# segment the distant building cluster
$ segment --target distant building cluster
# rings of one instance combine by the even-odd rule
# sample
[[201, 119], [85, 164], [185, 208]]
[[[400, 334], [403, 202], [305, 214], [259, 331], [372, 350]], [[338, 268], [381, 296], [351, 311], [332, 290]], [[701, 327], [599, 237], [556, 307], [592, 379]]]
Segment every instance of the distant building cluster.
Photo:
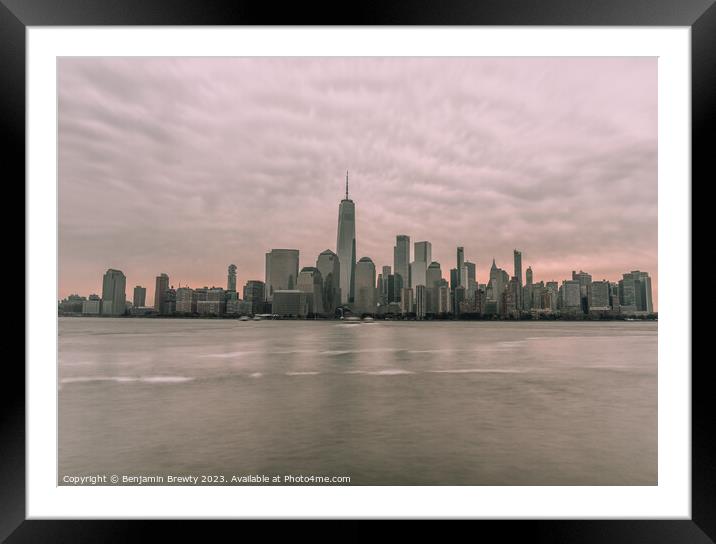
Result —
[[272, 249], [265, 254], [265, 280], [248, 280], [240, 292], [237, 288], [237, 265], [228, 265], [226, 287], [173, 287], [166, 272], [155, 277], [154, 306], [146, 306], [146, 287], [134, 286], [132, 302], [126, 300], [126, 277], [120, 270], [110, 269], [103, 276], [102, 295], [91, 294], [87, 298], [74, 294], [59, 302], [59, 313], [64, 315], [111, 316], [127, 315], [192, 316], [260, 316], [295, 317], [396, 316], [415, 319], [444, 318], [493, 318], [514, 319], [529, 318], [647, 316], [653, 314], [651, 278], [647, 272], [635, 271], [624, 273], [620, 281], [594, 280], [589, 273], [572, 271], [571, 280], [535, 282], [531, 266], [523, 272], [522, 253], [514, 249], [513, 274], [499, 268], [493, 258], [487, 283], [477, 283], [477, 263], [465, 260], [464, 246], [456, 247], [455, 266], [449, 270], [449, 281], [443, 277], [441, 264], [432, 260], [432, 244], [428, 241], [414, 242], [412, 260], [410, 236], [397, 234], [393, 254], [393, 265], [382, 266], [379, 273], [371, 257], [357, 258], [355, 226], [356, 218], [355, 204], [349, 197], [347, 172], [345, 197], [339, 205], [336, 251], [325, 249], [310, 266], [299, 267], [299, 249]]

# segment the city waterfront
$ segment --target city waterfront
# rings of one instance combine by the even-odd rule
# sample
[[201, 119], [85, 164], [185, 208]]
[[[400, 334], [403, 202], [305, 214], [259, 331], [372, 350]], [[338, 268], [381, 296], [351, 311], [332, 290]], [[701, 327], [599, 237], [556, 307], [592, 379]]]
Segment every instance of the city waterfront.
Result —
[[59, 318], [59, 485], [67, 477], [101, 474], [143, 476], [235, 476], [279, 475], [349, 477], [351, 485], [657, 485], [657, 322], [406, 322], [274, 321]]

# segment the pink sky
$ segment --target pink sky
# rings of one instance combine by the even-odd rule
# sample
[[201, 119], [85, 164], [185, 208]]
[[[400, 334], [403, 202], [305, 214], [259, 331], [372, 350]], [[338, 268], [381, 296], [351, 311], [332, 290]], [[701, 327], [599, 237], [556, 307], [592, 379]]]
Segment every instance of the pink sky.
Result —
[[358, 258], [369, 255], [378, 267], [392, 264], [395, 234], [408, 234], [413, 241], [429, 240], [446, 279], [455, 264], [455, 246], [465, 246], [466, 259], [477, 263], [478, 282], [486, 282], [492, 260], [512, 274], [512, 249], [523, 251], [523, 268], [533, 267], [535, 281], [570, 279], [572, 270], [586, 270], [596, 279], [618, 280], [624, 272], [640, 269], [652, 275], [655, 310], [658, 302], [657, 245], [657, 58], [64, 58], [59, 60], [59, 295], [101, 293], [102, 274], [109, 267], [125, 272], [129, 299], [134, 285], [147, 286], [147, 301], [153, 301], [155, 275], [166, 271], [172, 285], [225, 286], [227, 265], [237, 264], [239, 285], [250, 279], [264, 279], [264, 253], [272, 248], [299, 248], [301, 266], [313, 266], [321, 250], [335, 249], [338, 205], [343, 194], [345, 170], [350, 169], [351, 197], [356, 202]]

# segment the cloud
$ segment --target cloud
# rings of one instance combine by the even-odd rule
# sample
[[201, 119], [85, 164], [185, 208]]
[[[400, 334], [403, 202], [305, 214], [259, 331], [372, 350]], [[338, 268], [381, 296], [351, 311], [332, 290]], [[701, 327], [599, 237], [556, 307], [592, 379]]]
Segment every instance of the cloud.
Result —
[[501, 267], [511, 270], [512, 248], [522, 249], [524, 266], [532, 265], [536, 280], [565, 279], [577, 268], [614, 281], [631, 269], [648, 270], [657, 286], [657, 60], [648, 58], [331, 58], [64, 58], [59, 61], [60, 296], [101, 290], [101, 276], [108, 267], [123, 269], [130, 284], [148, 285], [150, 300], [155, 275], [167, 271], [173, 284], [222, 285], [230, 262], [238, 265], [239, 282], [263, 278], [264, 253], [274, 247], [293, 247], [301, 250], [301, 266], [312, 265], [322, 249], [335, 248], [338, 201], [342, 198], [345, 170], [350, 169], [351, 193], [357, 207], [357, 243], [359, 256], [369, 255], [379, 267], [391, 263], [395, 234], [409, 234], [413, 241], [430, 240], [445, 275], [454, 266], [456, 245], [465, 245], [467, 259], [478, 263], [478, 279], [484, 283], [493, 255]]

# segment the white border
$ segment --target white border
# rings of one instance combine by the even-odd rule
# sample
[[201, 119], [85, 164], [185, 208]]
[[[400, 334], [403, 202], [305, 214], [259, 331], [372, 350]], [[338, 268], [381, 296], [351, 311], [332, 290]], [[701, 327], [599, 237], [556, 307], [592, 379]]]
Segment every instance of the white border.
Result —
[[27, 360], [27, 518], [264, 517], [421, 517], [535, 518], [690, 518], [690, 284], [690, 28], [460, 27], [275, 28], [271, 27], [146, 27], [46, 28], [27, 28], [27, 189], [28, 211], [27, 285], [44, 285], [57, 269], [56, 104], [56, 56], [659, 56], [659, 64], [659, 338], [658, 487], [118, 487], [56, 487], [56, 342], [57, 334], [56, 301], [45, 289], [27, 289]]

